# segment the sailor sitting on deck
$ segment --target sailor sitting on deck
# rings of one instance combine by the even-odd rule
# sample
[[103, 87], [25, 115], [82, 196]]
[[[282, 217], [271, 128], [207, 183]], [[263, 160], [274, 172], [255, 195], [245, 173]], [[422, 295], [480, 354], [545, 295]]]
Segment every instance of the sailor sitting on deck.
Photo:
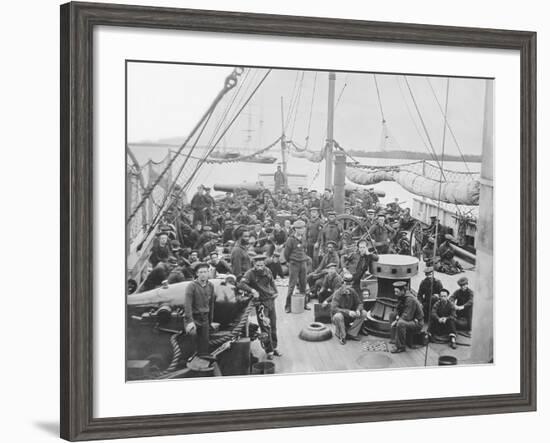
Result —
[[357, 250], [350, 255], [342, 257], [342, 264], [343, 272], [350, 272], [353, 277], [353, 288], [358, 294], [361, 293], [361, 281], [365, 275], [369, 273], [371, 263], [378, 261], [379, 257], [373, 251], [369, 250], [367, 240], [359, 240], [357, 243]]
[[390, 315], [391, 329], [391, 342], [395, 343], [395, 347], [391, 349], [391, 353], [400, 353], [406, 351], [406, 337], [409, 332], [415, 333], [421, 331], [424, 323], [424, 316], [421, 304], [413, 294], [408, 290], [406, 282], [398, 281], [393, 284], [395, 294], [398, 299], [398, 304], [395, 312]]
[[316, 296], [326, 272], [325, 269], [329, 263], [335, 263], [339, 266], [340, 258], [336, 249], [336, 242], [330, 240], [327, 244], [327, 250], [322, 259], [318, 267], [314, 271], [307, 275], [307, 282], [309, 286], [312, 296]]
[[429, 314], [429, 307], [434, 305], [438, 298], [438, 295], [443, 288], [442, 282], [438, 279], [434, 278], [434, 272], [432, 267], [427, 267], [424, 269], [425, 277], [421, 282], [417, 293], [417, 297], [423, 308], [424, 315], [426, 319]]
[[468, 278], [462, 276], [457, 282], [459, 289], [454, 292], [451, 297], [451, 301], [455, 303], [457, 314], [457, 328], [460, 330], [470, 331], [472, 322], [473, 292], [468, 286]]
[[449, 301], [449, 291], [446, 289], [442, 289], [439, 295], [439, 299], [433, 306], [431, 313], [429, 332], [430, 334], [439, 336], [448, 335], [450, 339], [450, 344], [451, 348], [456, 349], [456, 308], [453, 302]]
[[320, 289], [318, 293], [319, 302], [326, 306], [331, 303], [333, 294], [344, 284], [343, 279], [337, 272], [337, 265], [334, 263], [329, 263], [325, 269], [326, 274], [322, 281]]
[[434, 269], [439, 272], [445, 273], [449, 275], [454, 275], [461, 272], [465, 272], [462, 266], [458, 261], [454, 259], [455, 255], [455, 252], [451, 244], [457, 242], [455, 238], [449, 234], [445, 234], [445, 241], [438, 247], [437, 254], [440, 259], [434, 263]]
[[282, 355], [277, 349], [278, 342], [277, 337], [277, 323], [275, 302], [278, 292], [271, 272], [265, 265], [266, 256], [262, 255], [258, 255], [253, 258], [254, 262], [254, 267], [248, 270], [238, 284], [238, 288], [250, 293], [254, 296], [257, 318], [261, 331], [265, 333], [267, 337], [262, 343], [268, 359]]
[[353, 275], [349, 273], [345, 273], [343, 277], [344, 283], [332, 296], [331, 309], [332, 323], [334, 324], [336, 337], [343, 346], [346, 342], [346, 339], [359, 340], [358, 335], [367, 317], [367, 313], [363, 308], [362, 299], [352, 287]]

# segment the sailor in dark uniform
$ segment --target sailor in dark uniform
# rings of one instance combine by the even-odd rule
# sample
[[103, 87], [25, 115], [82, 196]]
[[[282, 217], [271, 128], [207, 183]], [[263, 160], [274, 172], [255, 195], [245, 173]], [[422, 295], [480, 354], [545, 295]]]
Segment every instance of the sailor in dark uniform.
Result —
[[449, 291], [446, 289], [442, 289], [439, 294], [439, 300], [432, 306], [429, 331], [431, 334], [440, 336], [445, 335], [449, 335], [450, 344], [451, 348], [456, 349], [456, 308], [454, 303], [449, 300]]
[[367, 314], [363, 307], [362, 299], [352, 287], [353, 276], [349, 273], [345, 273], [343, 277], [344, 281], [344, 285], [337, 289], [332, 297], [331, 304], [331, 310], [332, 322], [335, 328], [335, 336], [343, 346], [346, 342], [346, 339], [359, 340], [358, 336], [363, 324], [367, 317]]
[[424, 323], [424, 316], [421, 304], [415, 296], [408, 290], [406, 282], [398, 281], [393, 284], [395, 294], [398, 300], [398, 305], [396, 311], [390, 315], [391, 329], [391, 342], [395, 342], [395, 347], [389, 352], [398, 353], [406, 351], [406, 339], [407, 333], [415, 333], [421, 331]]
[[457, 282], [459, 289], [454, 292], [451, 297], [451, 301], [455, 303], [457, 314], [457, 328], [463, 330], [470, 331], [472, 326], [472, 317], [473, 299], [474, 293], [468, 286], [468, 278], [462, 276]]
[[438, 299], [438, 295], [443, 288], [442, 282], [434, 277], [434, 271], [432, 267], [427, 267], [424, 269], [425, 277], [421, 282], [417, 293], [417, 297], [419, 301], [422, 305], [425, 318], [428, 318], [429, 310], [429, 306], [433, 306]]

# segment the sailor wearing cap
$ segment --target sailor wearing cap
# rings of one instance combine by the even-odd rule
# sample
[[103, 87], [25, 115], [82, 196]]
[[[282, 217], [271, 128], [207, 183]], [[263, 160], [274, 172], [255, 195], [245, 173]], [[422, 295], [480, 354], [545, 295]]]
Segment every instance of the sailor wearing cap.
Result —
[[456, 308], [454, 303], [449, 300], [449, 291], [443, 288], [440, 292], [438, 301], [434, 305], [431, 311], [429, 326], [429, 332], [434, 335], [441, 336], [449, 336], [450, 344], [451, 348], [456, 349]]
[[333, 197], [332, 195], [332, 191], [330, 188], [326, 188], [322, 197], [321, 197], [319, 206], [322, 214], [326, 216], [327, 216], [328, 211], [333, 211], [334, 207]]
[[380, 212], [377, 217], [377, 220], [375, 224], [369, 228], [369, 234], [374, 242], [374, 246], [380, 254], [385, 254], [389, 252], [390, 238], [395, 233], [394, 229], [389, 226], [386, 222], [384, 213]]
[[431, 308], [430, 307], [434, 305], [438, 298], [438, 295], [443, 287], [442, 282], [438, 279], [434, 278], [434, 271], [433, 267], [429, 266], [424, 269], [425, 278], [421, 282], [418, 289], [417, 295], [418, 301], [422, 304], [425, 317], [427, 319]]
[[260, 328], [262, 332], [266, 333], [267, 339], [261, 342], [269, 360], [274, 356], [280, 356], [281, 354], [277, 349], [278, 344], [277, 335], [277, 323], [275, 303], [274, 300], [278, 294], [272, 273], [265, 265], [266, 255], [256, 255], [253, 259], [254, 264], [253, 268], [248, 270], [238, 284], [237, 287], [253, 295], [255, 302], [256, 312]]
[[186, 333], [195, 337], [197, 352], [199, 356], [209, 355], [209, 328], [213, 320], [215, 297], [214, 287], [212, 283], [208, 281], [209, 275], [209, 264], [202, 262], [196, 265], [195, 269], [197, 276], [196, 280], [190, 282], [186, 288], [184, 310], [184, 323]]
[[327, 222], [321, 230], [319, 236], [319, 244], [322, 251], [325, 253], [328, 242], [332, 241], [336, 243], [336, 249], [340, 249], [343, 236], [343, 229], [337, 221], [335, 212], [331, 210], [326, 213], [328, 220]]
[[390, 315], [391, 329], [391, 342], [395, 343], [395, 347], [390, 351], [393, 353], [398, 353], [406, 351], [406, 337], [408, 332], [414, 333], [421, 331], [424, 323], [424, 315], [422, 307], [420, 303], [414, 295], [408, 290], [407, 283], [403, 281], [393, 282], [394, 292], [398, 300], [397, 310]]
[[317, 265], [316, 260], [318, 254], [315, 253], [319, 246], [319, 235], [323, 225], [323, 221], [319, 216], [319, 208], [314, 206], [310, 210], [310, 218], [307, 224], [306, 234], [307, 244], [307, 252], [308, 256], [312, 259], [314, 268]]
[[470, 331], [472, 322], [472, 310], [474, 293], [468, 286], [469, 282], [467, 277], [460, 277], [457, 282], [459, 289], [453, 292], [451, 299], [455, 304], [457, 313], [457, 328], [463, 330]]
[[363, 304], [362, 299], [351, 286], [353, 279], [352, 273], [344, 273], [343, 278], [344, 284], [334, 292], [331, 302], [331, 310], [332, 322], [335, 327], [335, 336], [343, 346], [346, 342], [346, 339], [359, 340], [358, 336], [363, 324], [367, 317], [367, 313], [363, 308]]
[[324, 277], [322, 281], [321, 286], [318, 292], [318, 296], [319, 302], [326, 306], [332, 301], [332, 296], [336, 290], [342, 286], [344, 282], [342, 277], [337, 273], [337, 265], [334, 263], [330, 263], [326, 266], [325, 271], [326, 275]]
[[318, 267], [307, 276], [307, 282], [312, 293], [316, 294], [319, 288], [323, 278], [326, 273], [326, 268], [329, 263], [333, 263], [339, 266], [340, 262], [340, 258], [336, 249], [336, 242], [330, 240], [327, 244], [327, 249]]
[[193, 224], [199, 221], [203, 224], [206, 220], [205, 213], [208, 207], [209, 203], [208, 198], [205, 198], [203, 185], [200, 185], [197, 189], [197, 191], [191, 200], [190, 204], [193, 211]]
[[305, 309], [308, 311], [306, 290], [307, 286], [306, 276], [307, 272], [307, 262], [308, 258], [306, 252], [305, 222], [301, 220], [296, 220], [293, 225], [294, 231], [288, 238], [285, 244], [284, 251], [284, 256], [289, 268], [289, 283], [287, 297], [285, 303], [285, 310], [288, 314], [290, 311], [291, 297], [297, 284], [300, 292], [305, 295], [304, 299]]
[[169, 241], [168, 233], [165, 231], [159, 231], [156, 238], [150, 253], [149, 260], [152, 266], [154, 267], [160, 262], [166, 262], [171, 255], [173, 255], [171, 249]]

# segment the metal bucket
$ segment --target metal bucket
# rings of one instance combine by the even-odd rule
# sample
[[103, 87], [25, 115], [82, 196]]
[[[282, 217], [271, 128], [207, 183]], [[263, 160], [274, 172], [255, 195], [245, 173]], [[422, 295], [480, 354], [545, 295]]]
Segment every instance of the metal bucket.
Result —
[[297, 293], [292, 295], [291, 300], [291, 312], [294, 313], [299, 314], [304, 312], [304, 294]]
[[261, 361], [263, 362], [258, 362], [252, 365], [252, 374], [274, 374], [275, 372], [275, 365], [273, 362], [269, 361]]

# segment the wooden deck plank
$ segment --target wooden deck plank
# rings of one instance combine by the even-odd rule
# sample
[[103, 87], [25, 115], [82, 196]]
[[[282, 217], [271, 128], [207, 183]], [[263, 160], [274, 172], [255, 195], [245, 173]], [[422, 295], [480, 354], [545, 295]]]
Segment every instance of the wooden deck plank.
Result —
[[[285, 313], [284, 307], [287, 290], [287, 280], [283, 279], [277, 283], [279, 294], [276, 301], [279, 349], [284, 355], [274, 359], [276, 367], [275, 372], [280, 374], [328, 372], [354, 370], [380, 369], [382, 367], [394, 368], [423, 367], [424, 363], [426, 348], [410, 349], [403, 353], [397, 354], [392, 354], [388, 352], [379, 352], [367, 351], [363, 349], [362, 342], [386, 342], [390, 346], [387, 339], [374, 336], [364, 336], [360, 335], [361, 341], [348, 341], [345, 345], [341, 345], [335, 337], [323, 342], [308, 342], [299, 338], [300, 331], [310, 323], [314, 321], [313, 309], [299, 314], [291, 313]], [[452, 355], [458, 358], [459, 364], [468, 360], [470, 353], [470, 348], [466, 346], [460, 346], [455, 351], [446, 344], [430, 343], [428, 351], [427, 366], [433, 366], [438, 365], [439, 355]], [[475, 274], [471, 269], [464, 273], [453, 276], [437, 273], [435, 274], [452, 293], [457, 287], [456, 282], [461, 276], [467, 275], [472, 283]], [[421, 262], [421, 270], [411, 281], [412, 289], [417, 289], [424, 275], [422, 271], [424, 267]], [[257, 342], [251, 347], [254, 354], [261, 360], [265, 360], [265, 354]], [[458, 342], [469, 343], [470, 339], [459, 337]], [[328, 325], [332, 330], [334, 326]]]

